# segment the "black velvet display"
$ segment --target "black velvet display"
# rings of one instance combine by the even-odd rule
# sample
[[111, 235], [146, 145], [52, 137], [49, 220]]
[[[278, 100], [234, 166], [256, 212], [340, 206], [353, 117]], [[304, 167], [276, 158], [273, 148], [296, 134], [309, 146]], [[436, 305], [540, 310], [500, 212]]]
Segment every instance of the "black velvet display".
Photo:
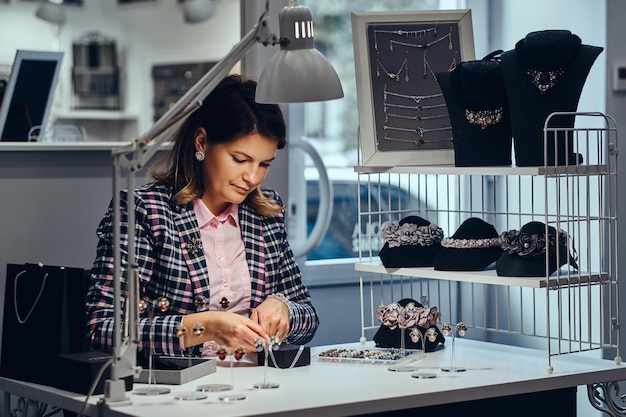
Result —
[[[479, 248], [465, 248], [443, 247], [441, 249], [435, 258], [434, 265], [434, 270], [465, 271], [479, 271], [486, 268], [497, 260], [503, 252], [499, 244], [498, 246]], [[489, 239], [498, 238], [499, 235], [494, 226], [476, 217], [466, 219], [451, 237], [455, 239]]]
[[[379, 252], [379, 256], [384, 266], [388, 268], [415, 267], [424, 267], [433, 266], [435, 257], [441, 248], [440, 242], [434, 242], [431, 246], [410, 245], [406, 245], [390, 248], [387, 242]], [[419, 226], [427, 226], [432, 223], [418, 216], [408, 216], [400, 221], [399, 224], [409, 223], [413, 223]]]
[[[557, 261], [557, 251], [556, 247], [548, 246], [547, 250], [548, 256], [548, 272], [546, 275], [546, 255], [536, 256], [523, 257], [517, 254], [509, 254], [504, 250], [496, 263], [496, 271], [498, 276], [517, 277], [544, 277], [552, 274], [560, 267], [568, 263], [568, 247], [564, 244], [560, 244], [558, 251], [558, 264]], [[533, 221], [526, 224], [519, 230], [520, 234], [537, 235], [545, 238], [546, 227], [543, 222]], [[556, 230], [553, 226], [548, 226], [548, 235], [553, 237], [556, 236]], [[574, 259], [570, 256], [569, 261], [570, 265], [577, 269], [578, 267]]]
[[[582, 162], [583, 157], [576, 148], [571, 135], [566, 136], [564, 131], [559, 131], [557, 137], [552, 131], [547, 138], [547, 153], [544, 152], [544, 125], [548, 116], [554, 112], [577, 112], [579, 98], [590, 69], [603, 48], [581, 44], [580, 38], [567, 30], [545, 30], [530, 33], [516, 44], [515, 49], [501, 53], [501, 67], [511, 114], [511, 122], [515, 153], [515, 162], [517, 166], [533, 166], [554, 165], [577, 164]], [[572, 128], [575, 120], [573, 116], [559, 116], [551, 118], [550, 128]], [[541, 89], [535, 85], [529, 70], [539, 71], [544, 75], [539, 80]], [[550, 71], [554, 78], [550, 80]], [[548, 156], [544, 162], [544, 153]]]
[[[405, 349], [422, 349], [422, 341], [421, 339], [416, 343], [411, 340], [410, 333], [410, 329], [402, 329], [398, 327], [392, 330], [387, 326], [381, 325], [374, 336], [373, 339], [377, 347], [388, 348], [401, 348], [401, 331], [405, 331]], [[434, 325], [430, 327], [433, 327], [437, 333], [437, 337], [435, 341], [425, 340], [425, 352], [432, 352], [440, 345], [445, 343], [445, 338], [438, 327]], [[411, 302], [417, 307], [424, 307], [421, 303], [409, 298], [405, 298], [397, 302], [400, 306], [405, 307]], [[418, 326], [418, 327], [422, 335], [429, 329]]]
[[[489, 56], [481, 60], [468, 61], [460, 63], [453, 71], [438, 73], [437, 78], [445, 99], [450, 119], [454, 142], [454, 157], [456, 166], [508, 166], [512, 165], [511, 154], [512, 136], [510, 114], [508, 107], [508, 103], [499, 61]], [[488, 111], [492, 113], [501, 109], [501, 117], [499, 121], [485, 126], [470, 122], [466, 116], [466, 110], [473, 112], [480, 111]]]

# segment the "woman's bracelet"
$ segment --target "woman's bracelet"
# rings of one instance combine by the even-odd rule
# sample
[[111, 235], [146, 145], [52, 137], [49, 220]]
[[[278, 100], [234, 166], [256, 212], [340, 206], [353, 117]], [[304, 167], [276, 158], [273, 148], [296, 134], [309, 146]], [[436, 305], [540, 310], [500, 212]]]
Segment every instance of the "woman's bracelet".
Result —
[[274, 299], [282, 302], [290, 310], [291, 305], [291, 301], [286, 297], [282, 294], [278, 293], [274, 294], [271, 294], [267, 296], [267, 299]]

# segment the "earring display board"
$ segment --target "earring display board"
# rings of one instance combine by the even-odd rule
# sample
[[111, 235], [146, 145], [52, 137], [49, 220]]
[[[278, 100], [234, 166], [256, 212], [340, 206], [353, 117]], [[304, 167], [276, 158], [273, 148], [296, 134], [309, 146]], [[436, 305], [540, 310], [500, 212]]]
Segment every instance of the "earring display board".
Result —
[[353, 44], [355, 56], [360, 133], [361, 166], [436, 165], [454, 165], [454, 152], [450, 120], [445, 101], [435, 74], [441, 72], [453, 70], [459, 62], [474, 59], [474, 45], [470, 10], [443, 10], [439, 11], [393, 12], [374, 12], [352, 13]]
[[152, 72], [154, 91], [153, 109], [154, 113], [153, 117], [155, 122], [188, 91], [194, 84], [216, 64], [216, 62], [194, 62], [190, 63], [164, 64], [153, 65]]

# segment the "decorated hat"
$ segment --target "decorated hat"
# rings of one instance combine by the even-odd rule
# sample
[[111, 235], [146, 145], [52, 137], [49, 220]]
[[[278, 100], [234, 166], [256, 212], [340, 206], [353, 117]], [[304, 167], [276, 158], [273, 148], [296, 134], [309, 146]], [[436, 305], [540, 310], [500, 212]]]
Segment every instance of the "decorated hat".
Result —
[[[570, 254], [568, 244], [568, 233], [560, 229], [558, 231], [552, 226], [547, 226], [548, 234], [546, 238], [546, 226], [543, 222], [533, 221], [526, 224], [519, 230], [512, 230], [502, 233], [500, 237], [503, 251], [496, 263], [496, 270], [498, 276], [544, 277], [553, 273], [562, 266], [569, 263], [573, 268], [578, 268], [575, 257]], [[546, 273], [546, 253], [548, 257], [548, 273]]]
[[472, 217], [463, 222], [452, 236], [444, 239], [441, 241], [442, 248], [435, 258], [434, 265], [434, 269], [438, 270], [461, 271], [476, 271], [483, 270], [497, 260], [502, 253], [499, 235], [494, 226], [486, 222], [479, 218]]
[[435, 256], [441, 248], [441, 241], [443, 238], [443, 230], [436, 225], [418, 216], [408, 216], [396, 223], [389, 222], [384, 225], [381, 231], [381, 237], [387, 241], [379, 253], [381, 261], [385, 267], [389, 268], [412, 267], [420, 267], [433, 266]]
[[[425, 342], [424, 348], [426, 352], [432, 352], [441, 344], [445, 344], [445, 337], [436, 325], [439, 321], [440, 315], [436, 307], [425, 308], [422, 304], [410, 298], [406, 298], [394, 303], [380, 307], [377, 311], [377, 315], [382, 323], [373, 338], [377, 347], [388, 348], [400, 348], [402, 335], [401, 332], [405, 332], [404, 339], [406, 349], [422, 349], [422, 342]], [[410, 316], [410, 311], [413, 311], [413, 316], [407, 319], [404, 326], [399, 324], [402, 320], [401, 316], [405, 317]]]

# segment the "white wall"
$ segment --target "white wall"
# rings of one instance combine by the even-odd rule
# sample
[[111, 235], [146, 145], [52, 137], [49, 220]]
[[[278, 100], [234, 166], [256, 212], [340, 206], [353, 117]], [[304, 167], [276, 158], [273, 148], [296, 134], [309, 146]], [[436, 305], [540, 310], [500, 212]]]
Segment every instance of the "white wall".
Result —
[[[240, 9], [238, 1], [217, 0], [216, 14], [208, 21], [197, 24], [184, 24], [182, 10], [177, 0], [159, 0], [153, 4], [119, 6], [115, 0], [84, 0], [83, 6], [66, 6], [67, 20], [60, 32], [60, 49], [66, 52], [60, 80], [60, 89], [57, 93], [62, 99], [60, 112], [64, 113], [70, 110], [71, 90], [70, 74], [72, 62], [71, 44], [89, 31], [97, 31], [115, 40], [124, 77], [124, 112], [139, 116], [139, 131], [143, 133], [152, 123], [152, 89], [151, 68], [153, 64], [207, 61], [218, 61], [238, 42], [240, 35], [239, 21]], [[56, 50], [56, 33], [53, 25], [35, 17], [36, 2], [14, 0], [7, 4], [0, 4], [0, 27], [4, 36], [0, 36], [0, 64], [11, 64], [17, 49]]]

